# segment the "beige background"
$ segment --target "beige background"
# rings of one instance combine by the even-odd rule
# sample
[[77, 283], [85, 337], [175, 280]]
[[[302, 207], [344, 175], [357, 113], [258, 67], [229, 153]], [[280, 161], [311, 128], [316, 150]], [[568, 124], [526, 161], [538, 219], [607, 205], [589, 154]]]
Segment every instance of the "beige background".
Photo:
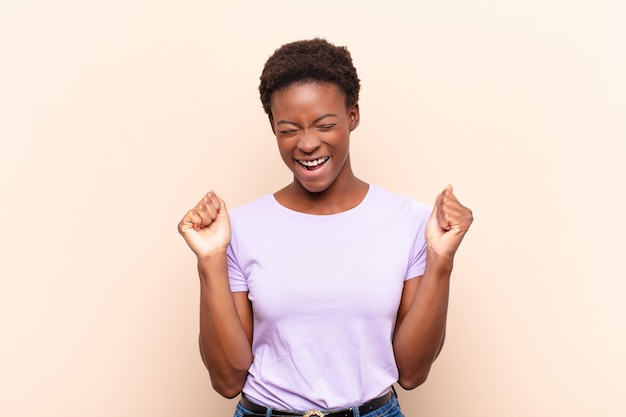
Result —
[[349, 46], [362, 80], [362, 121], [351, 142], [355, 170], [364, 179], [428, 202], [449, 182], [475, 214], [475, 222], [458, 256], [451, 298], [447, 343], [426, 384], [414, 391], [400, 393], [407, 417], [625, 416], [626, 324], [624, 249], [626, 198], [626, 41], [625, 8], [623, 1], [491, 1], [355, 2], [112, 0], [18, 1], [0, 4], [0, 416], [229, 416], [235, 403], [213, 394], [197, 350], [198, 287], [193, 256], [175, 230], [179, 217], [209, 189], [217, 189], [232, 207], [279, 188], [289, 180], [257, 97], [258, 76], [266, 58], [283, 42], [318, 36]]

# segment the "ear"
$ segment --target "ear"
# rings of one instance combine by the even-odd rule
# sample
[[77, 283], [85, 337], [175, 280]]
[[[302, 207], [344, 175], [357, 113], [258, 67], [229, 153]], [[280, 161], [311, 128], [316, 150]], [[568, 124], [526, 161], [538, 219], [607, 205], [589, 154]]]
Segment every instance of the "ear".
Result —
[[359, 105], [356, 103], [348, 110], [349, 120], [350, 131], [353, 131], [359, 125], [360, 117]]

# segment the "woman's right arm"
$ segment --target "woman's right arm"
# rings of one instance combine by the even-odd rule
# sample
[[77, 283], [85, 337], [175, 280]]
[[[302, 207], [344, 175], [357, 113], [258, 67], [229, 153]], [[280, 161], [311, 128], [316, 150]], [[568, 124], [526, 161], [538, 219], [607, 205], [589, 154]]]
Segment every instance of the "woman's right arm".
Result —
[[232, 293], [230, 289], [226, 251], [231, 237], [230, 222], [224, 202], [213, 192], [209, 192], [194, 208], [188, 211], [177, 227], [179, 231], [198, 258], [198, 268], [200, 283], [200, 334], [199, 341], [202, 358], [209, 372], [212, 384], [216, 391], [227, 398], [232, 398], [238, 395], [243, 388], [252, 359], [251, 343], [252, 339], [252, 310], [245, 292]]

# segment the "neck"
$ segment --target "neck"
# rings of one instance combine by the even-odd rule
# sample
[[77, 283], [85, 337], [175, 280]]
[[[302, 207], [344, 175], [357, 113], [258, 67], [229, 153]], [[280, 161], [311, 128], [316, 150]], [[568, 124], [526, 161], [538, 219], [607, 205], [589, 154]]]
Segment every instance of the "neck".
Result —
[[311, 192], [305, 189], [299, 182], [295, 180], [284, 188], [275, 193], [275, 197], [280, 204], [290, 209], [308, 214], [325, 215], [341, 213], [356, 207], [366, 196], [369, 186], [368, 184], [356, 177], [348, 166], [348, 170], [341, 177], [336, 179], [329, 187], [320, 192]]

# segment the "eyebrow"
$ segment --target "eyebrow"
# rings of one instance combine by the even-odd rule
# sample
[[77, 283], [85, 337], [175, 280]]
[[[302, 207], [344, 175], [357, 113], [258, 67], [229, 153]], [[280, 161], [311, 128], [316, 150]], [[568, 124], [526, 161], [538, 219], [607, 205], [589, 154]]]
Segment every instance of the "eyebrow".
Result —
[[[314, 124], [325, 118], [330, 117], [339, 117], [335, 114], [329, 113], [321, 116], [314, 120], [312, 124]], [[295, 125], [298, 126], [298, 123], [286, 120], [281, 120], [277, 122], [276, 125], [285, 124]]]

